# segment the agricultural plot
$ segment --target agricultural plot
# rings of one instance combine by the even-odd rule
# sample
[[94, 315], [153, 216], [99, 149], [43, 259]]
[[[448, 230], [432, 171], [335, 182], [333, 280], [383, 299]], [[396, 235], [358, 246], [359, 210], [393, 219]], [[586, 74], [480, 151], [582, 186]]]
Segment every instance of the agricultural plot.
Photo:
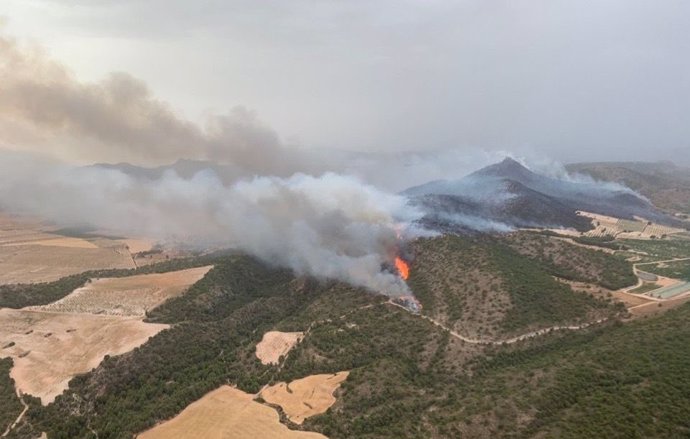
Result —
[[280, 357], [286, 355], [304, 336], [304, 332], [290, 332], [270, 331], [265, 333], [261, 341], [256, 345], [256, 355], [263, 365], [274, 364], [278, 364]]
[[142, 238], [128, 238], [108, 236], [107, 232], [84, 233], [68, 229], [56, 230], [54, 226], [48, 226], [35, 219], [0, 214], [0, 285], [5, 284], [50, 282], [67, 276], [91, 270], [110, 269], [127, 269], [162, 261], [171, 258], [170, 254], [162, 254], [157, 258], [144, 258], [136, 263], [133, 255], [147, 254], [154, 247], [154, 241]]
[[15, 360], [11, 375], [20, 391], [40, 398], [44, 405], [51, 402], [68, 387], [69, 380], [78, 374], [85, 373], [96, 367], [106, 355], [119, 355], [137, 347], [168, 326], [163, 324], [150, 324], [142, 322], [139, 318], [56, 313], [26, 310], [0, 309], [0, 357], [11, 357]]
[[345, 371], [334, 374], [327, 374], [313, 375], [287, 383], [282, 382], [264, 389], [261, 393], [261, 397], [268, 403], [280, 406], [290, 420], [297, 424], [302, 424], [305, 419], [315, 415], [323, 413], [335, 403], [336, 399], [333, 394], [343, 381], [347, 379], [349, 372]]
[[38, 245], [12, 245], [10, 246], [0, 246], [0, 284], [50, 282], [72, 274], [77, 274], [85, 271], [101, 269], [125, 269], [134, 268], [134, 262], [127, 251], [119, 248], [92, 248]]
[[291, 430], [281, 423], [278, 414], [275, 409], [261, 404], [253, 400], [253, 395], [249, 394], [228, 386], [223, 386], [206, 395], [183, 410], [178, 416], [151, 429], [137, 436], [140, 439], [167, 439], [172, 438], [197, 439], [327, 439], [322, 435], [317, 433]]
[[139, 275], [117, 278], [107, 278], [90, 280], [84, 287], [77, 289], [66, 297], [48, 305], [30, 308], [37, 310], [57, 312], [100, 314], [124, 316], [144, 316], [147, 311], [154, 308], [170, 298], [178, 296], [188, 289], [192, 285], [204, 277], [213, 266], [206, 266], [195, 268], [163, 273]]
[[683, 229], [666, 226], [660, 224], [652, 223], [642, 219], [631, 220], [621, 219], [613, 217], [586, 212], [578, 212], [582, 215], [591, 219], [595, 228], [583, 234], [583, 236], [598, 238], [611, 236], [622, 239], [640, 239], [645, 240], [657, 238], [678, 234], [685, 232]]

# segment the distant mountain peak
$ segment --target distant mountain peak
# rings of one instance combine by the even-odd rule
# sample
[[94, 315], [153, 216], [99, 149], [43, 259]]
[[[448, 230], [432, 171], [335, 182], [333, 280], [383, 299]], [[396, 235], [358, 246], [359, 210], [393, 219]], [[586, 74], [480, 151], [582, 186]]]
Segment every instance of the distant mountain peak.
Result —
[[500, 162], [485, 167], [471, 174], [471, 176], [487, 177], [488, 176], [515, 180], [522, 182], [528, 181], [538, 176], [518, 161], [510, 157], [507, 157]]

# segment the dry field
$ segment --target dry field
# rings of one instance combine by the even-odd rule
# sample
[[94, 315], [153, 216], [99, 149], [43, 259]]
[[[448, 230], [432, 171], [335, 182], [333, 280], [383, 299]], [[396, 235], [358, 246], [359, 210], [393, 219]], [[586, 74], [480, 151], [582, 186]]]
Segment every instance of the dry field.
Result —
[[151, 337], [167, 327], [167, 325], [143, 323], [139, 318], [131, 318], [85, 314], [68, 314], [26, 310], [0, 309], [0, 356], [4, 357], [11, 356], [14, 360], [14, 366], [11, 372], [17, 387], [23, 393], [27, 393], [41, 398], [43, 405], [51, 402], [68, 387], [69, 380], [78, 374], [87, 372], [96, 367], [106, 355], [117, 355], [130, 351], [144, 343]]
[[633, 294], [623, 291], [616, 291], [612, 292], [612, 296], [617, 300], [623, 303], [629, 311], [633, 308], [643, 305], [646, 305], [652, 303], [657, 303], [653, 299], [647, 298], [642, 295]]
[[300, 425], [306, 418], [323, 413], [337, 401], [333, 394], [343, 381], [347, 379], [349, 371], [333, 374], [327, 374], [313, 375], [287, 383], [282, 382], [264, 389], [260, 395], [267, 403], [280, 406], [291, 421]]
[[4, 246], [34, 245], [50, 247], [88, 248], [89, 249], [98, 248], [98, 246], [93, 243], [81, 238], [65, 237], [46, 234], [37, 234], [27, 239], [16, 239], [17, 237], [11, 241], [7, 240], [3, 245]]
[[690, 301], [690, 295], [685, 295], [685, 296], [677, 298], [660, 301], [650, 301], [647, 303], [629, 308], [628, 310], [633, 317], [644, 317], [659, 314], [679, 306], [689, 301]]
[[149, 251], [154, 247], [155, 241], [149, 239], [139, 238], [126, 238], [128, 239], [119, 240], [119, 242], [125, 245], [131, 254], [134, 254], [142, 252]]
[[50, 232], [50, 228], [31, 218], [21, 218], [0, 214], [0, 284], [47, 282], [56, 280], [66, 276], [90, 270], [114, 268], [134, 268], [134, 262], [125, 244], [114, 240], [106, 239], [100, 242], [96, 240], [62, 236]]
[[278, 364], [280, 357], [286, 355], [304, 336], [304, 332], [290, 332], [270, 331], [265, 333], [261, 341], [256, 345], [256, 355], [263, 365], [274, 364]]
[[53, 303], [43, 306], [29, 308], [36, 310], [71, 313], [102, 314], [124, 316], [144, 316], [146, 311], [154, 308], [170, 298], [180, 295], [192, 285], [204, 277], [213, 266], [195, 268], [158, 274], [137, 275], [119, 278], [109, 278], [93, 279], [83, 287], [77, 289], [67, 296]]
[[585, 216], [592, 219], [595, 229], [589, 231], [583, 234], [583, 236], [594, 237], [603, 237], [609, 235], [619, 238], [634, 239], [651, 239], [653, 236], [658, 238], [664, 235], [670, 235], [684, 232], [684, 229], [675, 228], [654, 223], [649, 223], [645, 220], [637, 217], [636, 220], [626, 220], [608, 216], [587, 212], [579, 212], [580, 215]]
[[48, 282], [54, 281], [66, 276], [90, 270], [115, 268], [134, 268], [134, 263], [128, 252], [123, 252], [116, 248], [87, 248], [52, 246], [33, 245], [14, 245], [10, 246], [0, 246], [0, 284]]
[[319, 433], [290, 430], [284, 425], [279, 422], [279, 416], [275, 409], [253, 401], [254, 396], [228, 386], [223, 386], [206, 395], [183, 410], [178, 416], [155, 427], [137, 436], [140, 439], [168, 439], [172, 438], [189, 439], [328, 439]]

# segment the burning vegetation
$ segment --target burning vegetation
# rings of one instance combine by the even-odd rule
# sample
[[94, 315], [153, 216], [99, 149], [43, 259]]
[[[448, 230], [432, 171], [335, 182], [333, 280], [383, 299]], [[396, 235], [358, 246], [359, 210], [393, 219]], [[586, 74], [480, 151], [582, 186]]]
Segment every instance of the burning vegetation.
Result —
[[400, 276], [403, 280], [407, 280], [409, 276], [409, 265], [401, 258], [396, 256], [395, 261], [395, 266]]

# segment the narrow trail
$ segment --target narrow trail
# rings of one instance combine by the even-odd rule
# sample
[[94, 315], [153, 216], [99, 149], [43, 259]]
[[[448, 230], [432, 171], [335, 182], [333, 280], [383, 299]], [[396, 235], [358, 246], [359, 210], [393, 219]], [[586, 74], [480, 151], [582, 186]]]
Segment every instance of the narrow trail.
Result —
[[1, 437], [6, 437], [19, 423], [27, 412], [29, 408], [28, 404], [25, 403], [21, 393], [17, 388], [16, 393], [20, 401], [24, 408], [22, 411], [13, 423], [9, 425]]
[[[464, 342], [472, 344], [495, 345], [512, 344], [524, 340], [547, 334], [555, 331], [568, 330], [572, 331], [584, 329], [594, 325], [602, 323], [608, 320], [608, 318], [604, 318], [578, 325], [554, 326], [533, 331], [517, 336], [509, 338], [496, 340], [478, 339], [471, 338], [458, 333], [437, 320], [425, 315], [417, 314], [422, 318], [427, 320], [446, 331], [452, 336]], [[391, 301], [385, 303], [396, 306], [409, 312], [405, 307]]]

